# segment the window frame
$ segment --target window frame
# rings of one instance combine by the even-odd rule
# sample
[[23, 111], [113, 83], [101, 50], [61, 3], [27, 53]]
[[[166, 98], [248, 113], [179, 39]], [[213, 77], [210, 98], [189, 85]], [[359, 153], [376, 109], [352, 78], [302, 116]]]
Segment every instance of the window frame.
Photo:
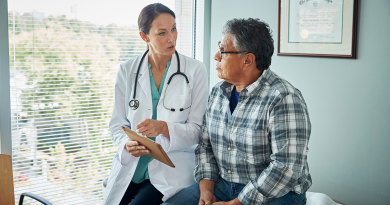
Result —
[[0, 96], [1, 94], [0, 101], [0, 153], [3, 154], [12, 155], [12, 145], [11, 126], [10, 91], [10, 82], [9, 59], [9, 47], [8, 24], [8, 7], [7, 0], [0, 0]]

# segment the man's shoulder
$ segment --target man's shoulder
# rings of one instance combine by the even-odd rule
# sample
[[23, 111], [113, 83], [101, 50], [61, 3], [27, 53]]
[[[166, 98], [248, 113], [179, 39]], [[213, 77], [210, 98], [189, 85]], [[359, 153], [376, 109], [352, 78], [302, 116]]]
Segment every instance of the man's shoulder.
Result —
[[283, 96], [284, 96], [297, 93], [297, 88], [294, 87], [291, 83], [274, 72], [270, 70], [267, 72], [270, 72], [267, 81], [267, 83], [269, 87], [269, 89], [272, 93], [276, 93], [275, 92]]
[[221, 89], [222, 82], [223, 83], [226, 81], [222, 80], [215, 85], [213, 87], [211, 91], [210, 95], [214, 95], [218, 93]]

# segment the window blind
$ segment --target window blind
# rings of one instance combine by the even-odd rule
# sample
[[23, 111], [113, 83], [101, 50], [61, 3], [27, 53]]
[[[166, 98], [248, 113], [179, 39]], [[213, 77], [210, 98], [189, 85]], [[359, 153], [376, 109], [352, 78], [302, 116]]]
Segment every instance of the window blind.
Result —
[[[139, 38], [137, 26], [100, 25], [65, 15], [53, 15], [43, 12], [38, 9], [30, 12], [18, 11], [18, 6], [12, 7], [15, 0], [9, 0], [10, 4], [8, 17], [9, 30], [11, 117], [14, 185], [16, 199], [24, 192], [32, 192], [46, 198], [55, 204], [100, 204], [102, 200], [102, 180], [108, 176], [112, 159], [116, 149], [111, 139], [107, 124], [111, 116], [113, 101], [113, 90], [117, 69], [120, 63], [145, 52], [146, 44]], [[174, 5], [178, 31], [177, 51], [193, 58], [193, 29], [192, 0], [171, 0], [167, 3]], [[76, 7], [72, 5], [70, 9], [74, 13]], [[29, 200], [25, 203], [40, 204]], [[117, 15], [106, 13], [103, 15]]]
[[179, 1], [175, 1], [175, 8], [176, 22], [178, 30], [177, 45], [178, 48], [182, 48], [180, 52], [184, 55], [193, 57], [194, 56], [193, 49], [193, 36], [194, 38], [193, 31], [193, 0], [181, 0]]
[[194, 14], [195, 12], [194, 21], [194, 47], [195, 47], [194, 51], [194, 55], [195, 59], [196, 59], [203, 62], [203, 58], [204, 40], [204, 0], [195, 0], [194, 3]]

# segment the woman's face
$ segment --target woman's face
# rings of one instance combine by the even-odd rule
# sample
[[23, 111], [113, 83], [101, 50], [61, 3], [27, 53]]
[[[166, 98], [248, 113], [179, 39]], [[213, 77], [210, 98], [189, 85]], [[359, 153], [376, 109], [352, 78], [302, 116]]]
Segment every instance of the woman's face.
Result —
[[149, 44], [149, 49], [153, 52], [157, 53], [161, 55], [173, 55], [175, 52], [176, 41], [177, 37], [177, 33], [175, 20], [173, 16], [167, 13], [163, 13], [156, 17], [152, 23], [149, 33], [146, 37], [145, 42]]

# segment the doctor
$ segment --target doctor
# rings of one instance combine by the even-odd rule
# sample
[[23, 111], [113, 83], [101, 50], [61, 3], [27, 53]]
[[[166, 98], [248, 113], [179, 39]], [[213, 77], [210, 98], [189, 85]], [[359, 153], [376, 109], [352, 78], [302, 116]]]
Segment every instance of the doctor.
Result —
[[[141, 38], [148, 44], [148, 51], [121, 64], [118, 70], [115, 87], [115, 98], [113, 112], [109, 125], [111, 136], [117, 148], [117, 153], [114, 157], [106, 189], [104, 193], [104, 204], [112, 205], [123, 204], [136, 205], [141, 204], [146, 205], [160, 204], [184, 188], [194, 183], [193, 171], [195, 167], [195, 161], [194, 150], [197, 144], [207, 100], [208, 90], [208, 79], [204, 64], [191, 58], [175, 53], [177, 34], [174, 12], [167, 7], [159, 3], [147, 5], [140, 13], [138, 23]], [[176, 167], [174, 169], [146, 155], [150, 151], [135, 141], [131, 141], [121, 129], [121, 124], [136, 132], [148, 137], [161, 145]]]

